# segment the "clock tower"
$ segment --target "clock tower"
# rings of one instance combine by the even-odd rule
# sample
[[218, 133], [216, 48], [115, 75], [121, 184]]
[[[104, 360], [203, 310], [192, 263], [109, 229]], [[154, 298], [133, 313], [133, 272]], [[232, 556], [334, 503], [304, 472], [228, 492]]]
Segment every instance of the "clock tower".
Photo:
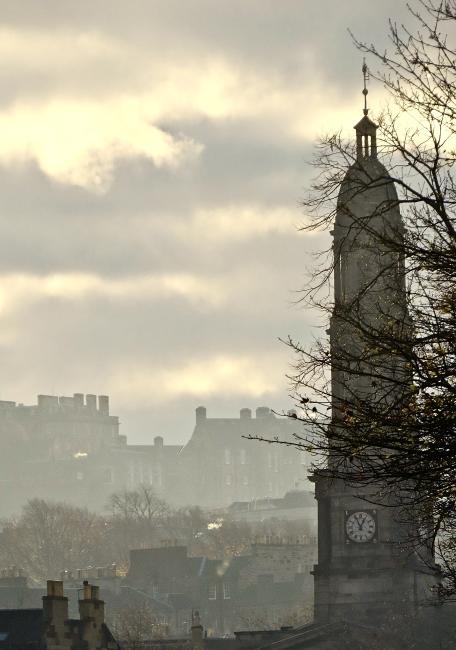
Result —
[[[364, 115], [356, 126], [356, 159], [349, 169], [340, 187], [334, 230], [334, 308], [328, 332], [330, 336], [332, 376], [332, 422], [329, 430], [339, 427], [346, 404], [381, 402], [387, 408], [398, 395], [393, 386], [410, 384], [407, 366], [403, 360], [383, 354], [370, 355], [373, 334], [392, 326], [406, 337], [411, 324], [408, 316], [402, 246], [403, 228], [395, 184], [377, 157], [376, 125], [368, 116], [366, 82], [363, 91], [365, 98]], [[313, 477], [318, 508], [318, 563], [314, 569], [315, 591], [315, 622], [322, 624], [343, 620], [372, 625], [388, 625], [395, 616], [415, 616], [420, 608], [433, 599], [432, 587], [438, 580], [438, 572], [430, 549], [413, 549], [405, 543], [414, 522], [406, 524], [388, 495], [383, 502], [378, 495], [385, 491], [375, 480], [353, 485], [332, 469], [341, 459], [335, 448], [329, 455], [327, 470], [316, 471]], [[363, 472], [362, 461], [357, 470]], [[365, 82], [367, 69], [364, 65]]]

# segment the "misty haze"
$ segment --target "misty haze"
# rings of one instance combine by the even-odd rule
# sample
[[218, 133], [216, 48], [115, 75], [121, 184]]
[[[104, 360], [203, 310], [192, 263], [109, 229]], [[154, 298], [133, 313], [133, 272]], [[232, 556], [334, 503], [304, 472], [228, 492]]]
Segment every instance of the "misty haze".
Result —
[[0, 650], [439, 650], [455, 648], [456, 630], [456, 177], [456, 0], [369, 3], [296, 0], [79, 0], [3, 0], [0, 15], [0, 186], [2, 225], [0, 243], [0, 485]]

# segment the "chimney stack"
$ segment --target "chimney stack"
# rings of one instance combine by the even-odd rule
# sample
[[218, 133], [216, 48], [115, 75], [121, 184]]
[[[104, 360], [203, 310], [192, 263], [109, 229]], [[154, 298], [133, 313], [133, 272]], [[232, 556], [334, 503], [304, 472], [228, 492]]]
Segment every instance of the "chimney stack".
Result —
[[240, 411], [240, 419], [251, 419], [252, 417], [252, 412], [250, 408], [242, 408]]
[[98, 406], [100, 414], [107, 416], [109, 415], [109, 396], [104, 395], [100, 395], [98, 398]]
[[65, 645], [65, 623], [68, 619], [68, 600], [63, 593], [63, 581], [47, 580], [47, 595], [42, 597], [43, 603], [43, 613], [45, 625], [46, 637], [49, 641], [48, 645]]
[[38, 406], [39, 409], [53, 410], [57, 410], [58, 406], [58, 396], [43, 395], [41, 394], [37, 396]]
[[92, 394], [87, 394], [86, 397], [86, 403], [87, 409], [91, 411], [91, 412], [95, 412], [97, 408], [96, 404], [97, 400], [96, 395]]
[[99, 595], [99, 587], [90, 584], [85, 580], [83, 583], [83, 598], [79, 600], [79, 607], [80, 619], [86, 621], [91, 621], [99, 625], [104, 624], [104, 601], [100, 600]]
[[196, 408], [196, 421], [197, 425], [198, 423], [206, 420], [207, 418], [207, 414], [206, 409], [204, 406], [200, 406]]
[[258, 407], [256, 410], [256, 418], [262, 418], [267, 417], [270, 415], [270, 411], [269, 407], [261, 406], [263, 407]]
[[99, 587], [90, 584], [85, 580], [83, 583], [83, 597], [78, 601], [80, 619], [83, 624], [83, 640], [88, 642], [90, 647], [100, 647], [103, 630], [104, 618], [104, 601], [100, 600], [99, 595]]

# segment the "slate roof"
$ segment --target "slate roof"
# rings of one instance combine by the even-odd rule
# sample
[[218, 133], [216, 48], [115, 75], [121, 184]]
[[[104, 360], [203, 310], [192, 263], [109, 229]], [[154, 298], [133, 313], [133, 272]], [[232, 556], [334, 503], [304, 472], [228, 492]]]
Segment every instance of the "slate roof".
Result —
[[10, 610], [0, 610], [0, 648], [10, 648], [15, 646], [24, 647], [27, 645], [30, 647], [42, 647], [41, 643], [43, 628], [43, 613], [42, 609], [12, 609]]
[[351, 650], [365, 650], [367, 637], [371, 642], [381, 640], [389, 650], [398, 649], [396, 637], [377, 628], [345, 621], [339, 621], [326, 624], [319, 624], [313, 623], [294, 628], [283, 633], [282, 637], [276, 640], [272, 637], [267, 642], [267, 636], [262, 643], [256, 645], [255, 650], [291, 650], [326, 648], [328, 641], [348, 643]]
[[[44, 624], [43, 613], [42, 609], [5, 609], [0, 611], [0, 649], [4, 648], [10, 650], [43, 650], [46, 646], [43, 640]], [[107, 625], [103, 623], [103, 646], [109, 643], [114, 647], [120, 649], [119, 645], [114, 638]], [[69, 626], [78, 639], [82, 639], [82, 630], [83, 622], [78, 619], [68, 619]], [[77, 643], [71, 647], [82, 647]]]
[[265, 498], [248, 501], [234, 501], [227, 509], [232, 512], [239, 512], [265, 510], [300, 508], [316, 508], [315, 498], [313, 492], [297, 489], [288, 491], [282, 498], [265, 497]]

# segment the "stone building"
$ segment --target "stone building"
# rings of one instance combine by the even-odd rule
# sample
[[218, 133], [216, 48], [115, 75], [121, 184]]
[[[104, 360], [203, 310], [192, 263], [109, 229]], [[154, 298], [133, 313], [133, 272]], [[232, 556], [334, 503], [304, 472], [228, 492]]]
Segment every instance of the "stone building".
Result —
[[297, 488], [304, 490], [311, 487], [308, 477], [310, 462], [308, 454], [286, 444], [270, 444], [248, 439], [249, 436], [259, 436], [270, 440], [295, 441], [294, 434], [302, 431], [301, 424], [292, 418], [276, 416], [268, 407], [257, 407], [254, 418], [250, 409], [242, 408], [238, 418], [208, 418], [205, 407], [197, 407], [196, 412], [196, 424], [191, 438], [180, 453], [181, 461], [192, 480], [188, 480], [185, 487], [192, 495], [192, 502], [208, 507], [227, 506], [236, 501], [249, 501], [266, 497], [282, 497], [287, 491]]
[[[404, 231], [395, 186], [387, 171], [377, 158], [376, 125], [369, 119], [366, 109], [360, 122], [356, 125], [357, 159], [349, 169], [340, 189], [334, 231], [334, 307], [330, 327], [332, 374], [332, 428], [341, 427], [344, 405], [367, 403], [385, 409], [393, 407], [390, 396], [413, 383], [404, 359], [398, 355], [379, 354], [369, 355], [370, 335], [380, 337], [393, 329], [405, 338], [410, 325], [404, 276], [404, 262], [401, 246]], [[318, 563], [315, 568], [315, 620], [322, 623], [349, 620], [390, 627], [391, 616], [411, 616], [436, 602], [432, 587], [437, 584], [439, 575], [430, 547], [411, 548], [406, 542], [423, 523], [419, 521], [404, 521], [403, 513], [379, 479], [355, 487], [342, 477], [335, 480], [329, 471], [337, 464], [336, 448], [328, 459], [329, 470], [316, 472], [314, 476], [319, 515], [319, 546]], [[358, 472], [363, 471], [363, 456]]]
[[9, 401], [0, 401], [0, 466], [3, 485], [8, 488], [0, 492], [0, 510], [2, 515], [16, 512], [27, 499], [33, 497], [58, 498], [87, 505], [92, 499], [93, 482], [83, 469], [92, 465], [92, 459], [96, 459], [96, 481], [101, 486], [112, 482], [111, 463], [106, 462], [108, 455], [125, 445], [125, 439], [120, 435], [118, 418], [109, 414], [109, 400], [107, 396], [84, 395], [79, 393], [71, 397], [62, 397], [39, 395], [36, 405], [28, 406]]
[[27, 406], [9, 401], [0, 401], [0, 468], [4, 489], [0, 494], [0, 515], [16, 513], [30, 497], [64, 501], [98, 510], [105, 508], [110, 495], [117, 490], [132, 489], [142, 483], [152, 485], [160, 496], [166, 497], [177, 481], [178, 469], [176, 461], [181, 445], [163, 445], [163, 438], [156, 436], [151, 445], [128, 445], [126, 436], [119, 434], [119, 417], [109, 414], [109, 396], [76, 393], [72, 397], [39, 395], [36, 405]]
[[313, 603], [313, 583], [311, 571], [316, 558], [316, 538], [302, 540], [284, 541], [273, 539], [253, 544], [248, 552], [240, 556], [216, 560], [205, 557], [188, 557], [186, 546], [165, 546], [156, 548], [132, 550], [130, 556], [130, 568], [124, 584], [150, 596], [152, 608], [157, 602], [170, 606], [171, 610], [167, 620], [171, 634], [184, 634], [189, 632], [193, 610], [198, 609], [210, 634], [231, 634], [237, 629], [251, 629], [264, 626], [266, 622], [279, 625], [290, 620], [295, 613], [297, 620], [310, 616]]
[[27, 406], [9, 401], [0, 401], [0, 471], [4, 488], [0, 494], [0, 515], [14, 514], [31, 497], [60, 500], [98, 510], [105, 509], [111, 493], [125, 489], [133, 489], [142, 483], [151, 486], [158, 496], [175, 505], [197, 504], [203, 507], [224, 507], [235, 501], [284, 496], [285, 492], [297, 486], [301, 489], [310, 485], [307, 478], [309, 463], [306, 455], [284, 445], [270, 445], [242, 438], [248, 435], [276, 436], [288, 440], [299, 427], [292, 419], [276, 417], [267, 407], [258, 408], [253, 418], [249, 409], [242, 409], [239, 418], [208, 418], [203, 407], [196, 409], [196, 425], [187, 445], [166, 445], [162, 436], [155, 436], [150, 444], [128, 444], [126, 436], [119, 433], [119, 417], [109, 414], [109, 397], [78, 393], [72, 397], [39, 395], [35, 405]]

